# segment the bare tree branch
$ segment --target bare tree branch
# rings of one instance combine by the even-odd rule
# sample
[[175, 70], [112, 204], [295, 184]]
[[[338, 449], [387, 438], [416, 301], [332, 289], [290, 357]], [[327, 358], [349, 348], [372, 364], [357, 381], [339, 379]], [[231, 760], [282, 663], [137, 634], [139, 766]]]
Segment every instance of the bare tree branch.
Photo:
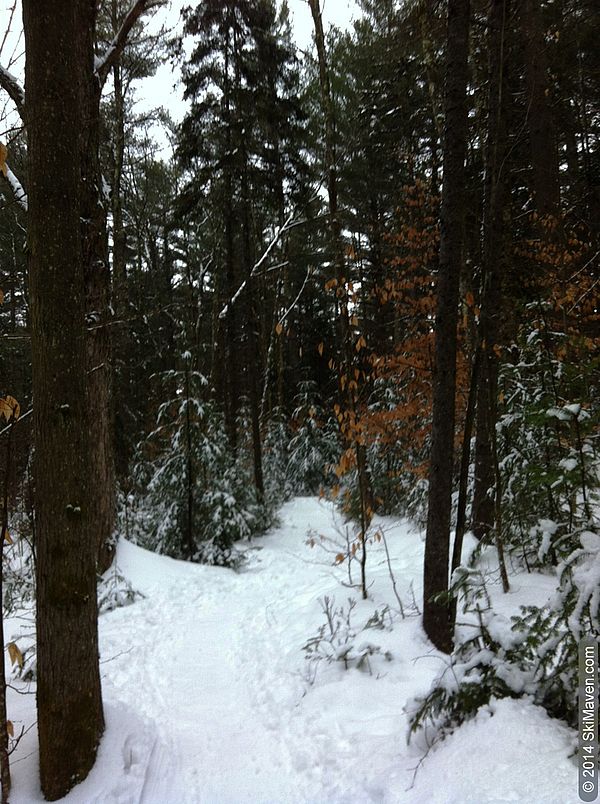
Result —
[[2, 42], [0, 44], [0, 56], [1, 56], [7, 41], [12, 29], [12, 25], [13, 19], [15, 15], [17, 2], [14, 0], [13, 4], [9, 11], [9, 19], [4, 31]]

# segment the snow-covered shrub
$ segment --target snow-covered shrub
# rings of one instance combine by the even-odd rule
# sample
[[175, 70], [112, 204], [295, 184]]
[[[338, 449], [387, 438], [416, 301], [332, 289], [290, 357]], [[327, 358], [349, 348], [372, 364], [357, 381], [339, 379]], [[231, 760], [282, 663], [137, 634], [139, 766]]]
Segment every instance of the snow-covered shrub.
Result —
[[459, 594], [473, 617], [469, 631], [457, 628], [457, 644], [448, 664], [427, 695], [415, 703], [411, 716], [411, 731], [430, 721], [442, 734], [472, 715], [492, 697], [530, 695], [551, 714], [574, 724], [577, 719], [578, 642], [583, 634], [599, 639], [600, 561], [600, 528], [596, 514], [598, 507], [599, 463], [596, 444], [600, 412], [598, 405], [598, 360], [592, 358], [584, 364], [566, 358], [577, 345], [564, 334], [550, 331], [545, 327], [528, 331], [511, 350], [511, 360], [501, 364], [499, 383], [499, 417], [496, 432], [501, 485], [502, 537], [513, 558], [520, 558], [528, 569], [534, 564], [557, 573], [557, 592], [543, 607], [523, 607], [510, 624], [485, 603], [475, 572], [461, 568], [454, 579], [453, 594]]
[[293, 435], [289, 443], [289, 453], [286, 473], [289, 488], [296, 494], [316, 494], [321, 487], [330, 485], [335, 477], [333, 469], [339, 459], [340, 451], [338, 429], [333, 419], [326, 415], [317, 397], [314, 383], [306, 381], [300, 384], [300, 392], [296, 399], [297, 406], [293, 413]]
[[411, 734], [429, 721], [442, 736], [470, 717], [493, 698], [530, 696], [553, 716], [562, 718], [574, 727], [578, 718], [578, 644], [583, 635], [600, 640], [600, 534], [587, 530], [579, 534], [579, 544], [557, 568], [558, 586], [556, 593], [544, 607], [521, 607], [520, 615], [512, 617], [510, 622], [492, 610], [478, 571], [460, 568], [454, 578], [453, 593], [462, 593], [466, 611], [476, 614], [470, 635], [460, 637], [447, 666], [435, 681], [427, 695], [412, 702], [409, 708]]
[[274, 411], [267, 424], [263, 445], [263, 467], [265, 494], [265, 498], [269, 505], [276, 508], [293, 496], [292, 484], [288, 475], [289, 445], [291, 434], [288, 422], [284, 414], [279, 411]]
[[303, 647], [308, 666], [307, 679], [313, 684], [320, 663], [324, 661], [328, 663], [341, 662], [345, 669], [355, 668], [372, 674], [370, 657], [381, 655], [388, 661], [392, 660], [392, 655], [373, 642], [360, 636], [368, 629], [391, 629], [391, 616], [387, 607], [380, 612], [376, 611], [362, 627], [357, 628], [352, 621], [353, 612], [356, 606], [356, 601], [349, 597], [347, 608], [343, 606], [336, 607], [334, 599], [324, 595], [319, 601], [326, 620], [319, 628], [316, 634], [308, 640]]
[[520, 663], [519, 644], [522, 638], [511, 629], [510, 621], [493, 611], [485, 585], [485, 580], [478, 570], [459, 567], [454, 575], [450, 593], [461, 596], [464, 614], [470, 613], [473, 618], [459, 637], [454, 651], [441, 672], [434, 680], [429, 692], [408, 702], [405, 707], [409, 717], [409, 737], [419, 729], [428, 726], [441, 738], [466, 720], [475, 716], [480, 707], [489, 703], [492, 698], [515, 697], [535, 691], [533, 667], [528, 670]]
[[193, 560], [203, 563], [225, 566], [236, 566], [243, 560], [242, 553], [235, 548], [234, 542], [249, 538], [258, 531], [262, 531], [258, 518], [260, 509], [256, 502], [252, 482], [237, 472], [235, 465], [230, 465], [224, 472], [221, 478], [221, 489], [205, 489], [199, 498], [199, 535]]
[[551, 356], [541, 332], [534, 329], [511, 351], [519, 356], [518, 361], [502, 363], [500, 375], [500, 414], [497, 428], [499, 464], [502, 480], [503, 537], [507, 547], [527, 565], [555, 565], [572, 552], [579, 531], [588, 525], [594, 503], [598, 501], [598, 460], [593, 435], [600, 422], [600, 410], [594, 398], [593, 385], [597, 372], [592, 364], [584, 367], [570, 365]]
[[557, 568], [559, 585], [556, 593], [546, 606], [540, 609], [533, 607], [523, 608], [520, 617], [514, 619], [514, 629], [524, 636], [522, 661], [534, 669], [536, 686], [535, 699], [554, 716], [563, 718], [573, 726], [578, 722], [578, 644], [583, 636], [595, 638], [600, 643], [600, 532], [586, 530], [579, 534], [580, 543]]
[[98, 599], [98, 609], [100, 614], [133, 604], [137, 600], [145, 597], [142, 593], [134, 589], [129, 580], [125, 578], [115, 564], [112, 569], [107, 572], [104, 577], [100, 578], [97, 589]]
[[11, 526], [9, 530], [9, 535], [12, 531], [12, 543], [4, 545], [3, 554], [3, 596], [2, 603], [4, 616], [8, 616], [15, 611], [32, 602], [35, 598], [35, 573], [33, 552], [29, 540], [20, 534], [16, 528]]
[[139, 523], [129, 531], [132, 540], [153, 551], [188, 560], [225, 566], [236, 566], [241, 560], [240, 552], [233, 547], [235, 542], [253, 535], [261, 527], [261, 515], [249, 469], [240, 458], [235, 459], [229, 448], [222, 417], [214, 405], [203, 399], [207, 380], [200, 374], [187, 369], [183, 372], [169, 372], [169, 378], [177, 390], [177, 395], [159, 407], [156, 428], [138, 448], [139, 458], [133, 471], [138, 500], [134, 505]]

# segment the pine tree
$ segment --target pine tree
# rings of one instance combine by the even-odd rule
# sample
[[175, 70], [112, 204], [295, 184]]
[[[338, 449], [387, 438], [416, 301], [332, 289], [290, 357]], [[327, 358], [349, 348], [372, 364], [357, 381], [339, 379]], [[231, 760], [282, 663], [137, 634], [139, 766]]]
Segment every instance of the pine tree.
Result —
[[[266, 356], [266, 330], [259, 311], [265, 301], [267, 283], [254, 280], [253, 270], [267, 244], [264, 238], [277, 222], [282, 226], [285, 203], [283, 183], [293, 170], [290, 159], [290, 144], [299, 121], [299, 110], [290, 93], [294, 84], [294, 58], [285, 19], [278, 21], [273, 2], [266, 0], [256, 3], [234, 0], [223, 4], [209, 2], [185, 13], [185, 32], [195, 38], [195, 48], [183, 71], [186, 97], [191, 100], [191, 109], [181, 127], [178, 150], [181, 162], [188, 170], [189, 180], [184, 192], [183, 212], [196, 219], [210, 209], [209, 219], [216, 215], [207, 244], [215, 258], [211, 273], [213, 284], [212, 314], [214, 351], [211, 378], [218, 400], [223, 406], [231, 448], [237, 450], [239, 438], [237, 421], [246, 398], [250, 415], [255, 486], [260, 498], [264, 493], [260, 423]], [[274, 309], [271, 300], [266, 309]]]

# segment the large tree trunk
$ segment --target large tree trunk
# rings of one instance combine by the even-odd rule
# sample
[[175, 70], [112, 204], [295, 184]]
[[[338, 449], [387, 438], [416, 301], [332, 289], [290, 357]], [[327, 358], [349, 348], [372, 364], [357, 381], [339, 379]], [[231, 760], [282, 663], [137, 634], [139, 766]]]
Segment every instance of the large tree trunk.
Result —
[[431, 597], [448, 590], [449, 552], [454, 439], [458, 306], [463, 244], [465, 169], [467, 134], [467, 80], [470, 1], [466, 0], [450, 0], [448, 8], [447, 63], [445, 94], [445, 115], [440, 254], [437, 289], [437, 306], [435, 330], [435, 370], [433, 396], [432, 442], [430, 461], [427, 533], [425, 547], [423, 625], [428, 636], [438, 649], [450, 653], [453, 643], [451, 609], [447, 602], [434, 602]]
[[80, 218], [82, 213], [80, 192], [82, 131], [85, 110], [83, 82], [91, 79], [93, 52], [78, 45], [87, 40], [85, 4], [82, 0], [23, 0], [23, 10], [26, 50], [26, 113], [29, 143], [29, 201], [28, 232], [32, 325], [32, 359], [34, 400], [38, 690], [37, 694], [41, 785], [45, 796], [52, 801], [65, 795], [92, 767], [103, 725], [98, 653], [96, 583], [96, 527], [93, 495], [96, 491], [91, 476], [92, 454], [87, 400], [84, 286]]

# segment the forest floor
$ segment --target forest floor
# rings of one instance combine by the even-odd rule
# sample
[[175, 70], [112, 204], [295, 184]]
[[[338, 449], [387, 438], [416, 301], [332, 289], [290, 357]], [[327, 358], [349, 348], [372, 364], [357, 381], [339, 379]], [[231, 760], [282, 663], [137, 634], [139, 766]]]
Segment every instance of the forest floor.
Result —
[[[100, 617], [101, 665], [107, 727], [92, 774], [63, 800], [72, 804], [365, 804], [371, 803], [452, 804], [516, 802], [566, 804], [577, 801], [577, 772], [571, 754], [574, 732], [526, 700], [499, 700], [427, 753], [422, 736], [408, 742], [405, 706], [414, 695], [426, 693], [444, 661], [425, 638], [412, 600], [420, 601], [423, 552], [422, 534], [405, 521], [382, 519], [397, 586], [407, 617], [400, 618], [382, 542], [372, 544], [368, 561], [369, 600], [362, 601], [357, 590], [343, 585], [348, 580], [346, 563], [334, 565], [336, 553], [344, 551], [343, 523], [330, 503], [300, 497], [282, 507], [278, 526], [250, 546], [247, 562], [240, 571], [193, 565], [154, 555], [122, 540], [116, 565], [145, 598]], [[345, 669], [342, 659], [327, 661], [328, 642], [321, 640], [322, 660], [307, 660], [303, 647], [327, 621], [322, 606], [325, 595], [348, 612], [350, 598], [356, 602], [349, 617], [355, 658], [365, 642], [379, 649], [360, 668]], [[513, 575], [511, 593], [503, 595], [490, 557], [488, 582], [495, 608], [508, 616], [524, 603], [542, 604], [554, 587], [553, 579], [537, 574]], [[29, 729], [12, 757], [13, 789], [11, 804], [36, 804], [43, 801], [38, 785], [35, 728]], [[35, 698], [9, 691], [9, 714], [17, 731], [35, 721]], [[361, 629], [376, 612], [383, 614], [384, 628]], [[310, 531], [316, 543], [312, 549], [306, 540]], [[358, 564], [354, 561], [353, 580], [358, 579]]]

